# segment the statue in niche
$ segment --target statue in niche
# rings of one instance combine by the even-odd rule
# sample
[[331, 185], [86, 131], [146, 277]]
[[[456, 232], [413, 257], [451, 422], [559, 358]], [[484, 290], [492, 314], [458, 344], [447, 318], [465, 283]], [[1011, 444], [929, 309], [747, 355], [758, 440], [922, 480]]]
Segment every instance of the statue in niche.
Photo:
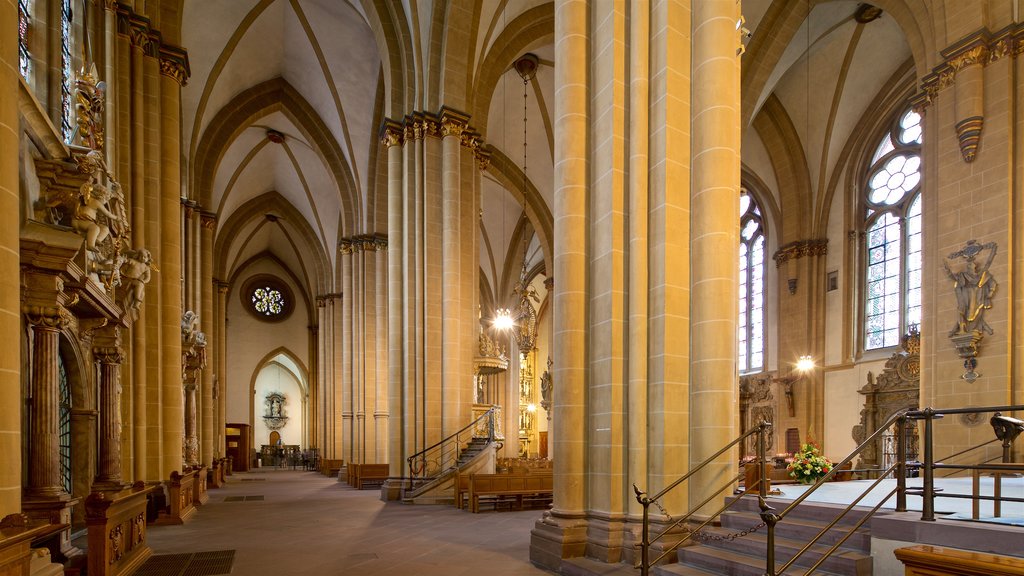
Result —
[[284, 412], [284, 405], [286, 402], [286, 396], [279, 392], [271, 392], [265, 398], [266, 411], [263, 419], [268, 429], [273, 430], [279, 430], [287, 424], [288, 418]]
[[[979, 245], [976, 240], [970, 240], [964, 248], [951, 254], [946, 258], [965, 260], [959, 272], [953, 272], [947, 260], [942, 263], [947, 276], [954, 282], [954, 289], [958, 314], [957, 322], [949, 333], [951, 337], [960, 334], [970, 334], [975, 332], [992, 334], [994, 330], [984, 321], [984, 311], [992, 307], [992, 299], [997, 289], [998, 285], [988, 272], [996, 254], [997, 246], [994, 242]], [[985, 250], [989, 252], [982, 265], [978, 266], [977, 256]]]

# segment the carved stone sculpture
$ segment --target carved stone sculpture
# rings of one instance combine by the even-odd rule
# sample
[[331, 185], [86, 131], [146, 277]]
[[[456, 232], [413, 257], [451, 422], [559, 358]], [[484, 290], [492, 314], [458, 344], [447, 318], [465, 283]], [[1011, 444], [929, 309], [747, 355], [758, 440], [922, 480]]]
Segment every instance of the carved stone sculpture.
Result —
[[[947, 275], [953, 282], [958, 318], [949, 335], [959, 355], [964, 361], [965, 372], [962, 378], [969, 382], [975, 381], [979, 375], [975, 371], [977, 364], [978, 346], [985, 333], [992, 334], [993, 330], [984, 319], [985, 311], [992, 307], [992, 300], [999, 286], [989, 272], [989, 268], [996, 254], [998, 244], [991, 242], [980, 244], [975, 240], [969, 240], [962, 249], [948, 255], [942, 265]], [[978, 264], [977, 257], [984, 251], [989, 252], [982, 264]], [[950, 266], [949, 259], [957, 262], [956, 271]]]

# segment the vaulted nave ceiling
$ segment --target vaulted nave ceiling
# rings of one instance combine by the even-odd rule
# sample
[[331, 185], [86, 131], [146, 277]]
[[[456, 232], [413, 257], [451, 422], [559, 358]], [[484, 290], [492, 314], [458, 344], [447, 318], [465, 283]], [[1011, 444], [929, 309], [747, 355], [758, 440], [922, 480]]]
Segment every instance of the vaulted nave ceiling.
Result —
[[[413, 110], [436, 112], [442, 103], [464, 111], [492, 151], [494, 160], [482, 175], [481, 226], [487, 242], [481, 242], [481, 268], [489, 283], [510, 287], [508, 265], [517, 273], [523, 257], [523, 242], [537, 242], [536, 237], [514, 238], [520, 220], [530, 220], [524, 231], [547, 230], [543, 249], [531, 250], [531, 267], [550, 257], [551, 206], [553, 198], [553, 3], [542, 0], [488, 0], [480, 2], [395, 1], [375, 4], [354, 0], [226, 0], [211, 2], [183, 2], [183, 43], [189, 50], [192, 76], [182, 95], [183, 146], [187, 154], [191, 198], [217, 215], [218, 276], [230, 277], [257, 254], [272, 255], [301, 279], [311, 292], [333, 290], [308, 266], [301, 264], [304, 255], [315, 251], [330, 280], [340, 238], [381, 231], [385, 187], [377, 136], [384, 117], [399, 119]], [[530, 51], [541, 59], [536, 77], [527, 87], [527, 175], [523, 176], [523, 83], [513, 67], [514, 60]], [[465, 61], [465, 82], [448, 82], [444, 60]], [[452, 29], [465, 29], [465, 42], [452, 42]]]
[[[333, 263], [339, 238], [373, 229], [363, 208], [373, 204], [368, 198], [376, 136], [381, 65], [374, 38], [361, 12], [350, 3], [327, 0], [234, 0], [227, 2], [186, 2], [183, 18], [184, 42], [190, 49], [192, 77], [182, 96], [184, 147], [189, 156], [190, 178], [204, 209], [218, 214], [218, 248], [225, 250], [218, 273], [227, 276], [256, 253], [273, 253], [299, 275], [303, 255], [316, 250]], [[262, 196], [264, 210], [250, 210], [252, 221], [233, 229], [231, 238], [219, 238], [237, 211]], [[326, 290], [315, 276], [303, 279], [312, 290]], [[290, 205], [291, 214], [282, 214], [284, 204]], [[266, 194], [271, 193], [276, 200], [268, 205]]]
[[[797, 210], [804, 237], [820, 235], [835, 197], [852, 141], [867, 136], [857, 132], [864, 118], [876, 116], [880, 95], [912, 86], [915, 68], [905, 34], [893, 16], [883, 10], [876, 19], [863, 23], [854, 18], [862, 2], [852, 1], [784, 3], [779, 0], [745, 0], [743, 5], [746, 24], [754, 36], [743, 59], [745, 89], [757, 88], [756, 94], [744, 94], [744, 117], [751, 122], [745, 129], [743, 144], [743, 164], [762, 180], [783, 210]], [[784, 9], [789, 9], [786, 29], [792, 31], [783, 51], [769, 49], [769, 45], [786, 35], [775, 30], [766, 38], [758, 38], [758, 25], [768, 19], [779, 18]], [[751, 68], [765, 69], [767, 76], [751, 81], [760, 71]], [[787, 192], [798, 195], [799, 201], [787, 201]], [[797, 238], [785, 237], [782, 242]]]

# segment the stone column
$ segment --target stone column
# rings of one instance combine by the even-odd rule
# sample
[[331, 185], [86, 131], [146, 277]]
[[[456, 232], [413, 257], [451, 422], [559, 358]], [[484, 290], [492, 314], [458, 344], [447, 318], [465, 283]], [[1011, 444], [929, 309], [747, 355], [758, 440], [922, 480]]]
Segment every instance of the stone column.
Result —
[[467, 423], [461, 421], [458, 407], [463, 400], [459, 395], [460, 379], [464, 377], [462, 371], [462, 304], [460, 287], [461, 271], [461, 231], [462, 215], [461, 208], [462, 192], [460, 184], [461, 160], [461, 136], [468, 122], [468, 116], [445, 107], [441, 115], [442, 153], [442, 280], [441, 284], [442, 324], [442, 410], [444, 418], [443, 426], [447, 434], [457, 430]]
[[[14, 151], [19, 149], [19, 122], [17, 97], [0, 98], [0, 148], [6, 152], [0, 155], [0, 245], [5, 249], [0, 252], [0, 337], [6, 342], [18, 342], [21, 334], [19, 307], [20, 298], [19, 279], [20, 266], [18, 249], [20, 224], [19, 157]], [[21, 410], [12, 408], [21, 405], [21, 359], [19, 346], [5, 346], [0, 357], [0, 405], [8, 408], [0, 412], [0, 517], [21, 511], [22, 451]], [[19, 83], [17, 22], [18, 18], [17, 3], [13, 0], [0, 0], [0, 92], [6, 95], [17, 94]]]
[[358, 243], [347, 239], [340, 244], [339, 261], [341, 271], [340, 298], [335, 300], [336, 307], [340, 305], [340, 337], [336, 343], [340, 350], [340, 361], [341, 365], [340, 382], [337, 392], [340, 414], [340, 440], [344, 442], [339, 448], [342, 458], [351, 463], [362, 463], [355, 456], [357, 449], [354, 433], [354, 412], [355, 390], [360, 384], [355, 377], [354, 356], [355, 348], [353, 334], [353, 319], [356, 295], [353, 289], [353, 261], [356, 257], [355, 253], [358, 249]]
[[[388, 452], [389, 474], [394, 477], [403, 476], [404, 460], [402, 456], [403, 438], [401, 423], [404, 408], [402, 400], [403, 376], [404, 372], [403, 335], [403, 250], [404, 245], [402, 208], [403, 190], [403, 164], [402, 129], [396, 124], [388, 123], [381, 143], [387, 149], [388, 169], [388, 299], [388, 367], [387, 374], [388, 382], [387, 393], [389, 413], [400, 417], [388, 418]], [[399, 486], [387, 483], [391, 494], [397, 497]]]
[[389, 418], [388, 375], [389, 360], [388, 349], [388, 310], [387, 258], [388, 244], [385, 238], [376, 238], [375, 265], [375, 318], [376, 334], [374, 350], [375, 370], [376, 376], [373, 409], [375, 436], [374, 463], [388, 463]]
[[[202, 331], [210, 338], [214, 335], [214, 302], [213, 265], [214, 235], [216, 224], [216, 214], [203, 212], [201, 216], [201, 275], [198, 284], [201, 290], [200, 313]], [[214, 369], [205, 369], [201, 375], [202, 412], [200, 434], [200, 462], [204, 465], [211, 465], [219, 450], [215, 450], [216, 441], [222, 432], [214, 430], [218, 406], [214, 397]], [[211, 340], [209, 346], [216, 347]]]
[[93, 353], [99, 371], [100, 418], [99, 468], [93, 490], [118, 492], [126, 486], [122, 476], [121, 459], [121, 448], [122, 442], [121, 393], [120, 370], [124, 355], [120, 346], [116, 345], [118, 336], [116, 330], [111, 342], [105, 342], [94, 348]]
[[320, 458], [326, 458], [327, 440], [327, 423], [328, 419], [327, 406], [327, 397], [329, 393], [327, 389], [327, 368], [329, 364], [326, 349], [326, 334], [330, 331], [326, 321], [326, 298], [318, 295], [316, 299], [317, 309], [317, 344], [318, 386], [317, 391], [318, 397], [315, 410], [316, 414], [315, 418], [318, 431], [316, 441], [320, 449]]
[[330, 375], [329, 379], [331, 394], [330, 427], [331, 431], [330, 450], [333, 459], [346, 459], [343, 449], [345, 439], [344, 398], [345, 375], [344, 366], [343, 347], [347, 342], [344, 337], [342, 298], [341, 294], [335, 293], [328, 296], [327, 307], [331, 325], [330, 340], [330, 347], [332, 362], [329, 369]]
[[60, 396], [58, 359], [60, 332], [70, 321], [70, 314], [62, 307], [43, 308], [34, 306], [25, 311], [32, 333], [32, 364], [30, 418], [30, 447], [27, 495], [35, 498], [58, 499], [68, 496], [61, 483], [59, 439]]
[[180, 131], [180, 89], [184, 78], [183, 71], [167, 59], [161, 62], [160, 91], [160, 214], [160, 241], [162, 248], [162, 259], [159, 263], [161, 300], [160, 320], [161, 330], [161, 367], [162, 456], [159, 478], [167, 478], [171, 472], [182, 469], [183, 410], [181, 359], [182, 288], [180, 282], [182, 270], [181, 255], [180, 160], [181, 154]]
[[226, 446], [225, 441], [227, 385], [226, 372], [227, 308], [227, 298], [229, 291], [229, 286], [226, 282], [215, 281], [217, 305], [215, 348], [216, 383], [215, 381], [217, 406], [217, 453], [222, 457], [226, 456]]
[[555, 61], [559, 63], [555, 70], [555, 196], [558, 200], [554, 206], [554, 276], [559, 279], [552, 295], [554, 376], [554, 439], [553, 460], [558, 463], [554, 475], [553, 508], [534, 528], [530, 555], [533, 562], [549, 568], [559, 567], [562, 558], [582, 556], [586, 541], [585, 488], [586, 367], [587, 257], [587, 144], [589, 128], [587, 120], [588, 102], [588, 8], [586, 0], [557, 0], [555, 8]]
[[[691, 448], [689, 465], [694, 466], [721, 448], [737, 435], [737, 397], [736, 326], [738, 290], [736, 256], [739, 238], [740, 116], [740, 60], [737, 50], [740, 45], [736, 24], [739, 18], [739, 4], [734, 2], [693, 2], [692, 152], [691, 229], [690, 249], [692, 261], [691, 408], [690, 425]], [[690, 502], [700, 502], [722, 486], [726, 479], [733, 476], [738, 458], [735, 449], [722, 455], [689, 482]], [[721, 506], [725, 493], [707, 505], [701, 512], [711, 514]]]
[[198, 452], [198, 440], [196, 432], [196, 417], [197, 413], [196, 400], [197, 383], [195, 381], [196, 376], [194, 375], [184, 382], [184, 435], [185, 439], [184, 462], [186, 466], [193, 467], [197, 466], [199, 457]]

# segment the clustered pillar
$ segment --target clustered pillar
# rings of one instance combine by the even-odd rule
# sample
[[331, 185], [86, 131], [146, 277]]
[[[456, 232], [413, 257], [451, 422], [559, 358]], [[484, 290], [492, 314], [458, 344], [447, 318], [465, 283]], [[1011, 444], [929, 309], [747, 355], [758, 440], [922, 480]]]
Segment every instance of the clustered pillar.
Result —
[[[389, 460], [392, 476], [404, 475], [407, 458], [442, 439], [469, 423], [473, 380], [459, 376], [471, 373], [471, 361], [476, 339], [477, 266], [466, 266], [478, 258], [476, 233], [479, 169], [486, 166], [487, 156], [466, 115], [446, 107], [437, 114], [416, 112], [398, 121], [386, 121], [382, 141], [388, 155], [388, 362]], [[385, 493], [389, 498], [397, 495], [397, 486], [388, 485]]]

